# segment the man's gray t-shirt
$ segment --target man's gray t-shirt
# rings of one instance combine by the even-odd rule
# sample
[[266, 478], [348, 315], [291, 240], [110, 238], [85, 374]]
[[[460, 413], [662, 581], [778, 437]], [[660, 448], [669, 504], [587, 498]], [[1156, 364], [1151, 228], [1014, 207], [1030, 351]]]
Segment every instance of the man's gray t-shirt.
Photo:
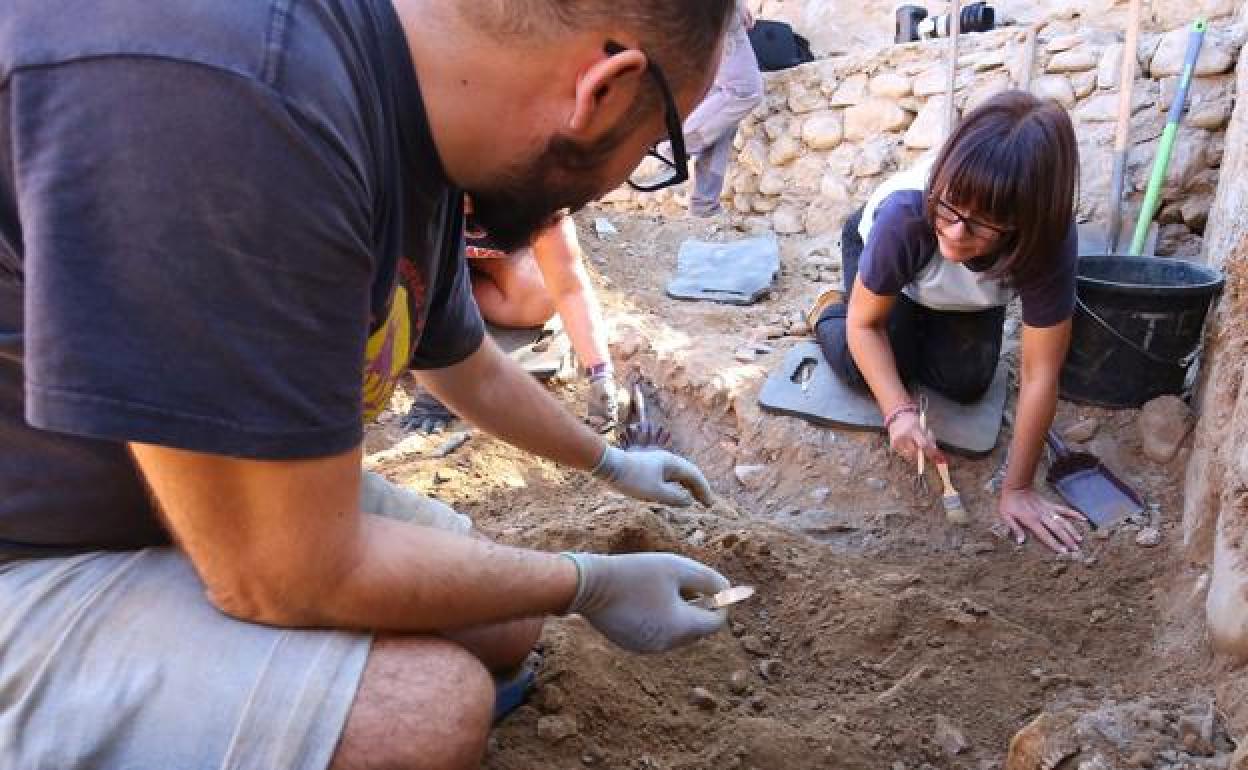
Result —
[[[361, 440], [365, 374], [385, 380], [406, 366], [435, 367], [455, 363], [479, 348], [483, 332], [461, 254], [462, 192], [446, 181], [430, 135], [406, 42], [389, 0], [12, 0], [0, 17], [0, 549], [132, 547], [167, 541], [124, 442], [134, 441], [244, 458], [285, 459], [325, 456], [349, 449]], [[397, 323], [396, 279], [401, 271], [410, 295], [411, 323]], [[391, 344], [410, 335], [413, 346]]]

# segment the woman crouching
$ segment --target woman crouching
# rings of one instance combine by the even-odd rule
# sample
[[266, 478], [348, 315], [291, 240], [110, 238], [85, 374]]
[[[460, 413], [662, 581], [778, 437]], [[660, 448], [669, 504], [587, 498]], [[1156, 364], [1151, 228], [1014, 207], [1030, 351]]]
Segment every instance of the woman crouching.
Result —
[[842, 245], [847, 303], [828, 306], [819, 315], [815, 333], [828, 361], [850, 384], [869, 387], [883, 415], [892, 448], [909, 459], [924, 451], [933, 461], [940, 455], [933, 435], [920, 426], [918, 411], [904, 383], [917, 381], [959, 402], [975, 402], [988, 390], [997, 368], [1007, 304], [1016, 294], [1021, 301], [1023, 322], [1020, 388], [1007, 473], [998, 500], [998, 512], [1021, 544], [1027, 530], [1059, 553], [1078, 549], [1082, 537], [1075, 523], [1084, 517], [1039, 495], [1032, 484], [1045, 436], [1055, 414], [1059, 375], [1068, 347], [1074, 307], [1077, 239], [1073, 214], [1079, 158], [1069, 115], [1055, 102], [1039, 100], [1024, 91], [1010, 91], [995, 96], [966, 116], [936, 157], [886, 181], [845, 225]]

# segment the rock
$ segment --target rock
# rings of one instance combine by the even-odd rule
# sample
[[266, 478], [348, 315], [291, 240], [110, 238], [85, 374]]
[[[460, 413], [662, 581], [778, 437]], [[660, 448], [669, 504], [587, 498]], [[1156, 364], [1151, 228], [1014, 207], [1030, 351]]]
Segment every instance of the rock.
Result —
[[1098, 62], [1096, 56], [1090, 51], [1084, 48], [1056, 53], [1050, 60], [1046, 68], [1047, 73], [1059, 73], [1082, 72], [1096, 69]]
[[1006, 63], [1005, 52], [1003, 49], [995, 49], [984, 53], [972, 62], [972, 70], [977, 73], [980, 73], [1004, 67]]
[[1095, 437], [1100, 427], [1100, 421], [1093, 417], [1090, 417], [1081, 419], [1074, 423], [1066, 427], [1063, 431], [1063, 436], [1067, 441], [1077, 443], [1085, 443]]
[[762, 712], [766, 706], [765, 696], [760, 694], [751, 696], [746, 701], [751, 710], [757, 713]]
[[943, 66], [935, 66], [917, 75], [912, 84], [912, 90], [915, 96], [924, 97], [947, 93], [948, 81], [948, 70]]
[[788, 107], [794, 114], [803, 114], [824, 108], [827, 104], [824, 95], [817, 89], [808, 88], [804, 83], [795, 81], [790, 83], [788, 91]]
[[552, 683], [540, 687], [537, 692], [535, 700], [538, 708], [545, 714], [554, 714], [563, 710], [567, 704], [567, 697], [563, 690], [557, 685]]
[[883, 73], [872, 78], [869, 83], [869, 91], [871, 95], [896, 100], [910, 95], [912, 91], [911, 80], [907, 77], [894, 73]]
[[844, 204], [850, 200], [850, 192], [842, 176], [830, 172], [824, 174], [820, 181], [819, 192], [821, 198], [825, 201]]
[[976, 81], [973, 86], [966, 91], [962, 105], [963, 115], [970, 112], [990, 98], [1012, 87], [1008, 74], [1001, 72]]
[[1032, 93], [1039, 98], [1054, 100], [1067, 109], [1073, 108], [1076, 103], [1076, 96], [1071, 82], [1066, 76], [1048, 74], [1036, 78], [1032, 84]]
[[1054, 54], [1068, 51], [1080, 45], [1085, 41], [1081, 34], [1075, 33], [1057, 36], [1046, 44], [1045, 49], [1048, 53]]
[[[790, 336], [802, 337], [807, 336], [811, 333], [811, 329], [808, 323], [804, 320], [790, 326], [788, 330], [789, 337]], [[809, 232], [813, 232], [808, 224], [807, 231]]]
[[743, 649], [751, 654], [760, 657], [764, 657], [768, 655], [770, 650], [760, 637], [753, 635], [747, 635], [740, 638]]
[[854, 163], [852, 170], [853, 176], [857, 178], [876, 176], [883, 173], [888, 167], [893, 158], [892, 148], [891, 144], [880, 142], [872, 142], [862, 146], [861, 151]]
[[1096, 78], [1097, 87], [1101, 89], [1115, 89], [1119, 87], [1122, 75], [1123, 53], [1125, 46], [1121, 43], [1112, 43], [1103, 50], [1098, 64]]
[[788, 170], [791, 180], [792, 192], [813, 194], [818, 192], [819, 184], [826, 169], [826, 160], [821, 153], [809, 153], [801, 156]]
[[776, 168], [768, 168], [760, 177], [758, 183], [758, 191], [764, 195], [768, 195], [775, 196], [783, 194], [788, 188], [788, 184], [784, 172]]
[[1154, 547], [1160, 544], [1162, 539], [1160, 531], [1154, 527], [1145, 527], [1138, 532], [1135, 538], [1135, 542], [1138, 546], [1149, 548]]
[[760, 339], [778, 339], [785, 336], [787, 331], [786, 327], [781, 320], [768, 324], [757, 329], [755, 336]]
[[1097, 608], [1092, 611], [1089, 617], [1089, 622], [1092, 624], [1098, 624], [1106, 621], [1109, 617], [1108, 611], [1102, 608]]
[[768, 140], [773, 142], [789, 133], [789, 119], [783, 114], [776, 114], [767, 118], [762, 124], [764, 131], [768, 138]]
[[962, 730], [950, 722], [947, 717], [938, 714], [935, 719], [936, 723], [935, 732], [932, 738], [933, 742], [940, 747], [950, 757], [954, 757], [967, 751], [970, 745]]
[[[1187, 111], [1182, 119], [1186, 125], [1213, 131], [1221, 130], [1229, 121], [1233, 103], [1234, 75], [1209, 78], [1195, 78], [1189, 91]], [[1162, 111], [1168, 111], [1177, 95], [1179, 77], [1169, 77], [1161, 80], [1157, 108]]]
[[811, 490], [809, 496], [815, 503], [817, 506], [825, 502], [830, 494], [831, 490], [827, 487], [818, 487]]
[[761, 176], [768, 169], [768, 155], [766, 146], [760, 139], [753, 139], [746, 142], [738, 157], [738, 161], [753, 174]]
[[690, 690], [689, 699], [690, 703], [700, 709], [706, 711], [714, 711], [718, 705], [716, 698], [706, 689], [702, 687], [695, 687]]
[[742, 670], [736, 670], [731, 676], [729, 682], [729, 690], [735, 695], [742, 696], [747, 695], [751, 688], [749, 671]]
[[766, 465], [738, 465], [734, 467], [734, 475], [743, 486], [750, 488], [757, 486], [761, 482], [766, 471]]
[[744, 193], [738, 193], [732, 197], [732, 205], [735, 211], [739, 213], [745, 214], [754, 210], [753, 205], [754, 199], [752, 195]]
[[929, 99], [919, 111], [914, 120], [904, 135], [903, 142], [904, 146], [911, 149], [929, 149], [940, 145], [944, 138], [948, 98], [943, 94]]
[[830, 107], [849, 107], [861, 104], [867, 98], [868, 80], [867, 75], [859, 73], [851, 76], [841, 83], [833, 93], [829, 100]]
[[909, 125], [912, 116], [895, 103], [885, 99], [873, 98], [863, 103], [849, 108], [845, 112], [845, 137], [853, 141], [859, 141], [886, 132], [901, 131]]
[[1126, 766], [1129, 768], [1151, 768], [1153, 765], [1153, 759], [1152, 752], [1142, 749], [1134, 752], [1126, 758]]
[[812, 149], [819, 150], [829, 150], [840, 144], [844, 136], [844, 122], [839, 112], [825, 111], [815, 113], [806, 119], [802, 126], [801, 137], [803, 142]]
[[1173, 458], [1193, 427], [1193, 417], [1190, 409], [1178, 396], [1164, 395], [1150, 401], [1141, 408], [1137, 421], [1137, 425], [1143, 452], [1148, 458], [1158, 463], [1167, 463]]
[[888, 485], [886, 481], [882, 479], [872, 477], [866, 480], [866, 485], [871, 489], [877, 491], [881, 491], [887, 488]]
[[[1152, 77], [1159, 78], [1166, 76], [1177, 75], [1182, 71], [1189, 37], [1189, 27], [1184, 26], [1172, 30], [1163, 35], [1158, 46], [1149, 63], [1148, 70]], [[1206, 34], [1194, 72], [1195, 77], [1221, 74], [1230, 71], [1234, 64], [1234, 60], [1231, 45], [1219, 35]]]
[[550, 744], [556, 744], [579, 733], [576, 719], [572, 716], [566, 715], [547, 715], [539, 718], [537, 722], [537, 733], [540, 739]]
[[781, 675], [782, 667], [781, 661], [774, 659], [768, 659], [760, 662], [759, 667], [760, 675], [766, 680], [770, 681], [777, 678]]
[[755, 361], [757, 355], [753, 348], [741, 348], [734, 352], [734, 359], [742, 363], [751, 363]]
[[777, 234], [795, 234], [803, 232], [804, 226], [802, 212], [793, 204], [786, 203], [778, 206], [772, 215], [773, 228]]
[[775, 141], [772, 146], [768, 156], [768, 160], [772, 166], [785, 166], [797, 158], [800, 152], [800, 143], [790, 135], [786, 134]]
[[847, 211], [843, 203], [836, 203], [821, 197], [814, 200], [808, 205], [804, 217], [804, 226], [805, 232], [811, 235], [818, 235], [838, 232], [846, 217]]
[[1194, 232], [1203, 233], [1213, 204], [1213, 196], [1207, 195], [1193, 195], [1185, 196], [1179, 207], [1183, 222]]
[[1075, 73], [1070, 76], [1071, 85], [1073, 86], [1076, 98], [1080, 99], [1085, 98], [1092, 94], [1096, 89], [1096, 75], [1092, 72]]

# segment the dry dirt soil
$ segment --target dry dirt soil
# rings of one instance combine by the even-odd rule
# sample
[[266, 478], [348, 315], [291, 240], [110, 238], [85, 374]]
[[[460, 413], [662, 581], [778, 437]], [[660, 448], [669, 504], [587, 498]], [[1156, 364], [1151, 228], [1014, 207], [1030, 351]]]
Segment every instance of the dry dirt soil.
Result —
[[[757, 597], [730, 610], [730, 629], [671, 655], [639, 656], [616, 650], [579, 618], [551, 620], [543, 637], [544, 662], [533, 698], [494, 732], [485, 766], [494, 770], [541, 768], [683, 769], [704, 768], [994, 768], [1004, 766], [1010, 737], [1043, 713], [1010, 768], [1227, 767], [1231, 749], [1211, 701], [1216, 671], [1195, 618], [1200, 576], [1180, 556], [1178, 518], [1185, 449], [1171, 464], [1157, 465], [1141, 455], [1134, 411], [1105, 411], [1061, 403], [1058, 426], [1093, 417], [1100, 427], [1086, 445], [1136, 486], [1155, 507], [1163, 539], [1155, 548], [1136, 545], [1142, 520], [1089, 537], [1082, 557], [1060, 560], [1033, 542], [1020, 547], [996, 534], [991, 479], [1002, 462], [1010, 426], [988, 459], [954, 459], [953, 474], [973, 519], [966, 529], [946, 525], [936, 492], [924, 498], [912, 486], [913, 469], [893, 458], [879, 435], [834, 431], [759, 411], [756, 394], [767, 372], [799, 336], [772, 339], [773, 351], [746, 363], [733, 356], [745, 343], [801, 311], [821, 287], [814, 279], [839, 282], [835, 242], [784, 241], [781, 273], [773, 295], [752, 307], [676, 302], [663, 294], [681, 240], [742, 238], [725, 223], [609, 215], [619, 232], [604, 240], [593, 233], [591, 211], [580, 230], [613, 327], [613, 350], [619, 371], [644, 381], [680, 451], [702, 464], [721, 499], [714, 507], [677, 510], [637, 502], [478, 433], [444, 459], [433, 456], [445, 437], [406, 437], [398, 425], [404, 393], [368, 436], [369, 461], [392, 479], [433, 495], [472, 515], [481, 531], [507, 543], [549, 550], [674, 551], [708, 562], [738, 583], [758, 586]], [[573, 410], [584, 409], [579, 382], [555, 380], [551, 390]], [[734, 468], [759, 465], [742, 484]]]

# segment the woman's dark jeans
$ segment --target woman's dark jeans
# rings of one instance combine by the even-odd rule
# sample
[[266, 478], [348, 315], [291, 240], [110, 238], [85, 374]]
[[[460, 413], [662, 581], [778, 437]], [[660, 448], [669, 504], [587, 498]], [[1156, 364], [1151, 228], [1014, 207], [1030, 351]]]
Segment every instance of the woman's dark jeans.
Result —
[[[888, 337], [901, 379], [908, 383], [919, 382], [960, 403], [971, 403], [982, 397], [992, 382], [1000, 355], [1005, 314], [1005, 307], [966, 312], [933, 310], [922, 306], [900, 293], [888, 319]], [[846, 303], [830, 306], [821, 315], [816, 325], [815, 334], [827, 361], [842, 378], [857, 388], [866, 389], [866, 383], [848, 348], [846, 325], [848, 301], [858, 270], [858, 264], [864, 245], [857, 230], [863, 213], [861, 209], [845, 223], [842, 239], [843, 271]]]

